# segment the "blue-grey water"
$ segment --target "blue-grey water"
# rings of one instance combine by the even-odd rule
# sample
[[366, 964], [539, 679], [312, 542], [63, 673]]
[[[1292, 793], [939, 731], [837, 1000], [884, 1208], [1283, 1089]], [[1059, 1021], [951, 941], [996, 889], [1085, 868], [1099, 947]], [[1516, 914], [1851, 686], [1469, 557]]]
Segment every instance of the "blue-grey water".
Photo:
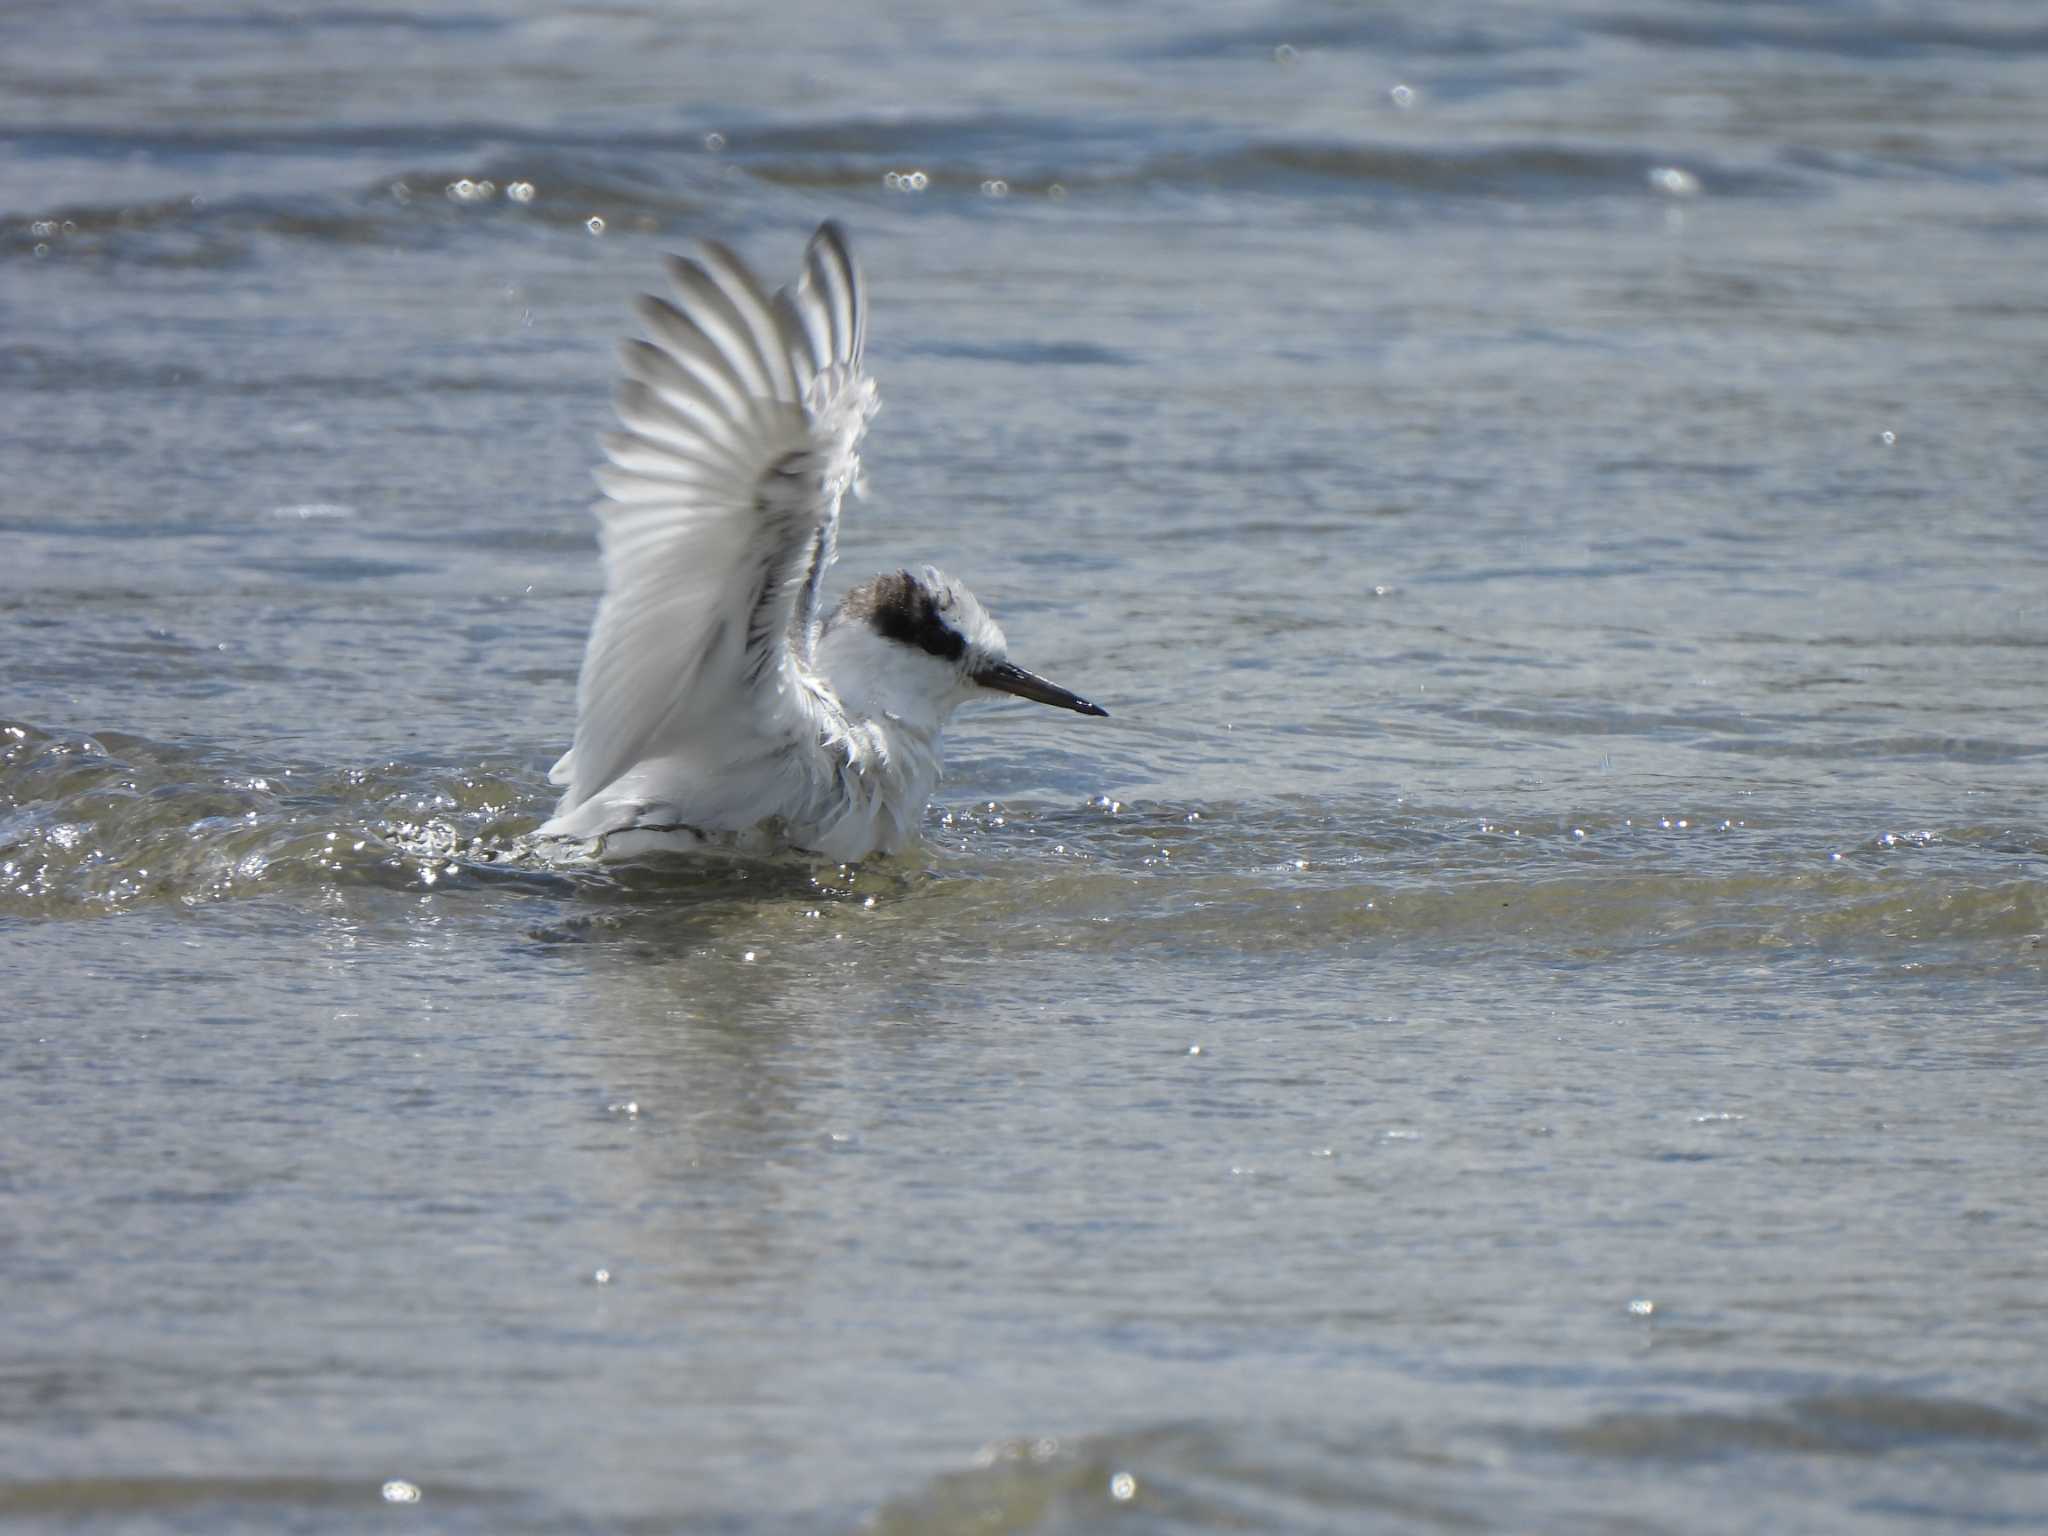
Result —
[[[954, 6], [61, 4], [12, 7], [0, 81], [0, 1529], [31, 1531], [873, 1532], [1852, 1531], [2048, 1528], [2048, 90], [2048, 22], [2033, 4], [1103, 5], [1057, 0], [1014, 17]], [[696, 235], [731, 241], [780, 281], [820, 217], [848, 224], [871, 281], [870, 363], [885, 398], [843, 540], [842, 580], [929, 559], [972, 582], [1024, 661], [1107, 705], [1107, 722], [1006, 704], [963, 715], [921, 849], [893, 860], [549, 873], [513, 851], [546, 813], [598, 580], [588, 481], [629, 299]]]

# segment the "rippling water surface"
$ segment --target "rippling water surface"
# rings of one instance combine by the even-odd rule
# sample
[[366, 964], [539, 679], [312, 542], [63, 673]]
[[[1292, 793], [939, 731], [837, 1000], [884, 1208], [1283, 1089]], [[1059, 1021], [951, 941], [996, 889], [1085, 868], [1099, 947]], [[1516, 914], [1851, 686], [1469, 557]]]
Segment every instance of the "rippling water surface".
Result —
[[[162, 9], [31, 5], [0, 71], [0, 1375], [0, 1526], [32, 1530], [565, 1529], [799, 1532], [1900, 1529], [2048, 1525], [2043, 1069], [2048, 1067], [2048, 301], [2047, 29], [2029, 5], [1184, 6], [988, 18], [950, 8], [552, 7]], [[870, 360], [885, 395], [841, 569], [932, 559], [975, 585], [1025, 661], [1108, 705], [1108, 722], [998, 706], [962, 718], [921, 849], [852, 869], [793, 859], [579, 872], [530, 859], [597, 585], [587, 474], [628, 298], [694, 235], [726, 238], [781, 275], [822, 216], [851, 226], [872, 285]]]

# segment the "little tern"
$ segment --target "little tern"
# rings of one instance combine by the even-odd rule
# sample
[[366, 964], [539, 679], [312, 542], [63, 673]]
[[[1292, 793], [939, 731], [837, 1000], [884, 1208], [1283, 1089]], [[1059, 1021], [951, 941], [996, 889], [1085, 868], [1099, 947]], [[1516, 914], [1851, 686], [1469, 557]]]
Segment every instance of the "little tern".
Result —
[[1000, 692], [1098, 717], [1107, 711], [1010, 661], [1004, 634], [965, 585], [930, 566], [880, 575], [854, 588], [827, 616], [821, 590], [834, 556], [842, 500], [859, 473], [858, 450], [878, 397], [861, 367], [867, 311], [862, 278], [840, 226], [826, 222], [809, 241], [802, 276], [772, 296], [732, 250], [707, 240], [696, 258], [668, 258], [672, 298], [642, 296], [636, 307], [647, 337], [622, 344], [624, 376], [614, 399], [623, 431], [605, 434], [598, 519], [605, 585], [581, 666], [575, 741], [549, 775], [565, 792], [539, 837], [574, 840], [599, 859], [723, 844], [795, 847], [843, 862], [897, 850], [914, 839], [941, 767], [940, 730], [967, 699]]

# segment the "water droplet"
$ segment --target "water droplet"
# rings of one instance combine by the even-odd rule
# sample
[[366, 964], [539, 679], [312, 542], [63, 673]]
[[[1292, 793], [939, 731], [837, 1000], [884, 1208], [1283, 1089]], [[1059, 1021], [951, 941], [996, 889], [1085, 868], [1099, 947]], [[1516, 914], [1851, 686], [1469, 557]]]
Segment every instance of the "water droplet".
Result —
[[1879, 432], [1878, 441], [1884, 446], [1893, 446], [1896, 441], [1896, 433], [1888, 428]]
[[592, 215], [585, 222], [585, 227], [589, 234], [595, 237], [600, 237], [604, 234], [606, 226], [605, 220], [600, 216]]
[[1298, 60], [1298, 51], [1290, 44], [1284, 42], [1274, 47], [1272, 54], [1274, 62], [1284, 65], [1292, 64]]
[[1413, 88], [1403, 83], [1396, 83], [1388, 92], [1389, 100], [1396, 109], [1404, 111], [1412, 109], [1417, 103], [1418, 97]]
[[1656, 1305], [1654, 1301], [1648, 1298], [1635, 1298], [1628, 1301], [1628, 1311], [1630, 1315], [1638, 1317], [1649, 1317], [1655, 1313]]
[[1652, 190], [1669, 197], [1678, 198], [1688, 198], [1697, 195], [1702, 187], [1694, 174], [1676, 166], [1659, 166], [1651, 169], [1647, 174], [1647, 181]]
[[981, 192], [986, 196], [993, 198], [1004, 198], [1009, 195], [1010, 189], [1008, 182], [1001, 178], [992, 178], [981, 182]]
[[530, 203], [535, 198], [537, 189], [531, 181], [517, 180], [510, 183], [506, 189], [507, 199], [523, 204]]
[[1193, 1044], [1188, 1047], [1186, 1054], [1193, 1056], [1200, 1056], [1203, 1052], [1203, 1047], [1199, 1044]]
[[703, 138], [703, 146], [708, 152], [717, 153], [722, 152], [727, 146], [727, 138], [722, 132], [713, 131], [705, 134]]
[[1137, 1480], [1129, 1473], [1119, 1471], [1109, 1479], [1109, 1492], [1112, 1499], [1118, 1502], [1128, 1502], [1134, 1498], [1137, 1490]]
[[748, 950], [743, 953], [742, 958], [743, 963], [754, 963], [756, 959], [756, 951], [752, 950]]
[[607, 1268], [600, 1267], [593, 1271], [592, 1278], [593, 1283], [601, 1286], [610, 1284], [613, 1277], [611, 1271]]
[[384, 1501], [397, 1504], [410, 1504], [419, 1502], [422, 1496], [420, 1487], [402, 1479], [391, 1479], [382, 1484], [381, 1495]]

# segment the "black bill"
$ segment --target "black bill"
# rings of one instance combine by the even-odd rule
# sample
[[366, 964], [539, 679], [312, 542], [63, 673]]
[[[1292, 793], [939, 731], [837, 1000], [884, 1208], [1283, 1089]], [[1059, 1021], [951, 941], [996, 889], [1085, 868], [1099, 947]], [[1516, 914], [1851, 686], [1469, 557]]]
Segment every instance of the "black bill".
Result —
[[1108, 711], [1045, 679], [1006, 661], [988, 667], [975, 675], [975, 681], [981, 686], [1044, 704], [1066, 708], [1085, 715], [1107, 717]]

